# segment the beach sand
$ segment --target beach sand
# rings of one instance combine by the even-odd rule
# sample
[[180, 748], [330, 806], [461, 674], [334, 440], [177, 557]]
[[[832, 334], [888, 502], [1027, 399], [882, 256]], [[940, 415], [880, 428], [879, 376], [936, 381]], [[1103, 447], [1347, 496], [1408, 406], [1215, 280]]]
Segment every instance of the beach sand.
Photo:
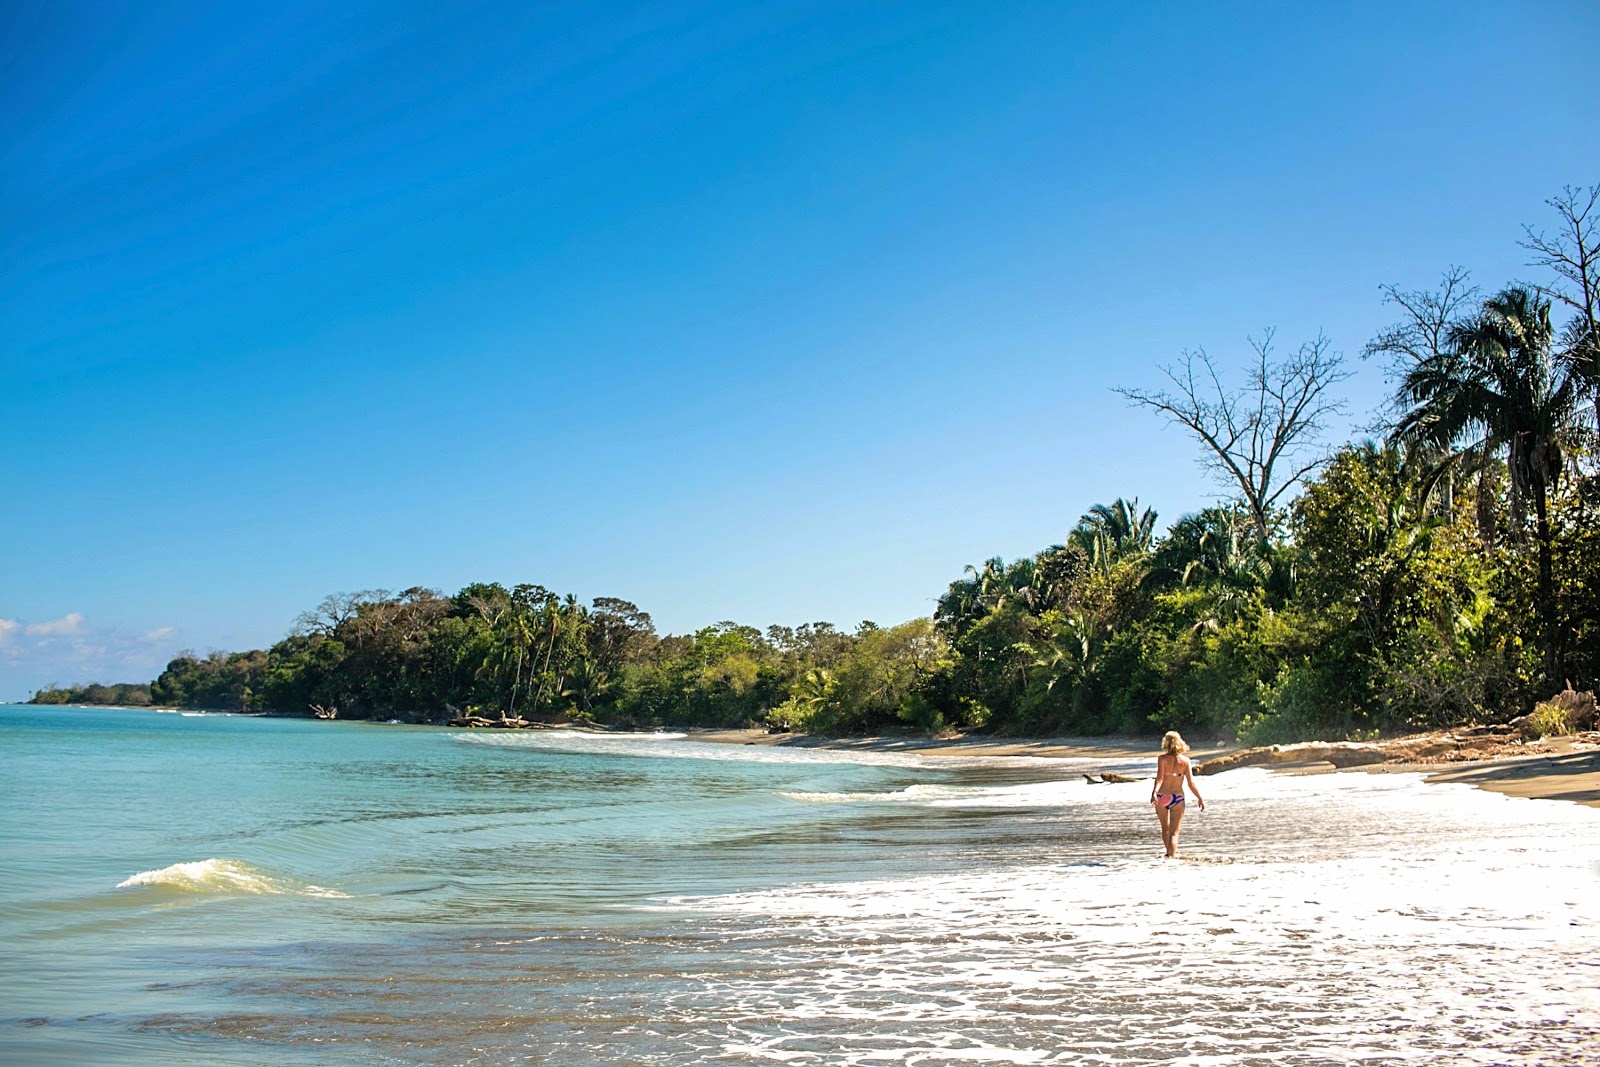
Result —
[[1544, 754], [1512, 759], [1493, 760], [1429, 775], [1428, 782], [1458, 782], [1516, 797], [1562, 800], [1600, 808], [1600, 748], [1573, 749], [1565, 754]]
[[[1561, 800], [1600, 808], [1600, 747], [1587, 741], [1553, 738], [1524, 745], [1527, 755], [1503, 756], [1447, 764], [1388, 763], [1337, 770], [1328, 763], [1284, 764], [1271, 768], [1280, 773], [1419, 773], [1432, 783], [1457, 782], [1516, 797]], [[761, 730], [691, 730], [686, 739], [711, 743], [780, 746], [869, 751], [906, 751], [932, 756], [1031, 756], [1060, 758], [1155, 759], [1155, 739], [1111, 738], [1056, 738], [1034, 739], [966, 737], [939, 740], [922, 736], [847, 738], [821, 738], [795, 734], [771, 734]], [[1235, 750], [1237, 746], [1211, 745], [1193, 747], [1190, 754], [1198, 763]]]

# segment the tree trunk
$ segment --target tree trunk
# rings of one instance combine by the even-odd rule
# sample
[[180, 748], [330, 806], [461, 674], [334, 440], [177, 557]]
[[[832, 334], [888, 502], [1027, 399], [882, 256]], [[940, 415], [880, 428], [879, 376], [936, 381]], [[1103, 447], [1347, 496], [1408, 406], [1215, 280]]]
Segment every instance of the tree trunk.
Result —
[[514, 717], [515, 711], [518, 687], [520, 683], [520, 675], [523, 659], [523, 649], [519, 647], [519, 654], [515, 672], [510, 704], [510, 712]]
[[1527, 535], [1526, 510], [1526, 492], [1520, 483], [1513, 467], [1508, 486], [1508, 506], [1510, 531], [1512, 543], [1521, 546], [1526, 544]]
[[1487, 465], [1479, 471], [1475, 508], [1479, 540], [1487, 551], [1494, 550], [1496, 537], [1494, 503], [1489, 473]]
[[541, 673], [539, 687], [534, 698], [534, 712], [541, 706], [545, 685], [544, 677], [548, 672], [556, 636], [557, 628], [556, 621], [553, 617], [551, 622], [550, 637], [547, 649], [544, 669]]
[[1553, 588], [1551, 534], [1547, 512], [1547, 486], [1541, 481], [1531, 487], [1535, 507], [1538, 560], [1537, 602], [1536, 613], [1540, 625], [1548, 685], [1559, 683], [1563, 676], [1560, 651], [1558, 647]]

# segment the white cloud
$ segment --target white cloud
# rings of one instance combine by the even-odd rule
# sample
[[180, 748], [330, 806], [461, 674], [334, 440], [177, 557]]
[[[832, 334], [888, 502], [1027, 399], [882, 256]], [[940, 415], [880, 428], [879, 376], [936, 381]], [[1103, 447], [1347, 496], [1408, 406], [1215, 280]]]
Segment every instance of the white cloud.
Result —
[[28, 624], [25, 629], [25, 634], [29, 636], [49, 636], [66, 635], [79, 633], [84, 617], [81, 613], [71, 612], [59, 619], [44, 622]]
[[71, 612], [57, 619], [34, 622], [16, 619], [0, 619], [0, 699], [14, 699], [46, 684], [74, 685], [95, 682], [146, 681], [155, 677], [176, 650], [181, 634], [175, 626], [136, 630], [94, 625], [80, 612]]

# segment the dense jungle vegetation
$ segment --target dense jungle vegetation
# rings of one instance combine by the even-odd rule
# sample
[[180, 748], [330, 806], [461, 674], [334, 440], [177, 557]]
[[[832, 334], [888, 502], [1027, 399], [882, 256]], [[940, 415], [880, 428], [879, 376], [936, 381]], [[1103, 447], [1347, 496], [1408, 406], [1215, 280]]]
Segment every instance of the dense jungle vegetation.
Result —
[[[341, 716], [440, 721], [456, 709], [633, 726], [750, 724], [836, 734], [902, 727], [1035, 734], [1141, 733], [1169, 728], [1257, 743], [1311, 737], [1352, 737], [1513, 717], [1567, 682], [1590, 689], [1600, 680], [1600, 468], [1595, 461], [1600, 402], [1600, 186], [1554, 197], [1555, 232], [1528, 229], [1524, 243], [1541, 277], [1483, 293], [1453, 267], [1434, 291], [1383, 290], [1397, 321], [1365, 347], [1362, 358], [1384, 360], [1394, 383], [1391, 405], [1370, 418], [1374, 438], [1329, 450], [1321, 441], [1347, 370], [1321, 337], [1280, 358], [1270, 335], [1256, 340], [1245, 383], [1235, 388], [1205, 352], [1185, 353], [1160, 390], [1125, 389], [1126, 399], [1186, 428], [1230, 496], [1159, 531], [1157, 513], [1131, 497], [1091, 506], [1063, 541], [1020, 560], [989, 559], [950, 583], [931, 618], [841, 630], [827, 623], [761, 629], [726, 621], [686, 635], [658, 635], [648, 614], [624, 599], [598, 598], [588, 605], [533, 584], [474, 584], [448, 597], [424, 588], [331, 595], [271, 649], [174, 658], [144, 699], [188, 707], [293, 711], [337, 707]], [[37, 701], [90, 700], [89, 690], [50, 690]], [[115, 703], [141, 703], [135, 687], [92, 687], [120, 693]]]

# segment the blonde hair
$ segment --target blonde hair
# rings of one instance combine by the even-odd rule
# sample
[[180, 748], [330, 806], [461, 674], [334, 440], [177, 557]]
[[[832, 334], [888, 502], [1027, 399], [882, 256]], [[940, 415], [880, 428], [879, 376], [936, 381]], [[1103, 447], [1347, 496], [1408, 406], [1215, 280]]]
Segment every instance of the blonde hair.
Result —
[[1169, 731], [1162, 737], [1161, 750], [1164, 754], [1177, 754], [1189, 751], [1189, 746], [1177, 731]]

